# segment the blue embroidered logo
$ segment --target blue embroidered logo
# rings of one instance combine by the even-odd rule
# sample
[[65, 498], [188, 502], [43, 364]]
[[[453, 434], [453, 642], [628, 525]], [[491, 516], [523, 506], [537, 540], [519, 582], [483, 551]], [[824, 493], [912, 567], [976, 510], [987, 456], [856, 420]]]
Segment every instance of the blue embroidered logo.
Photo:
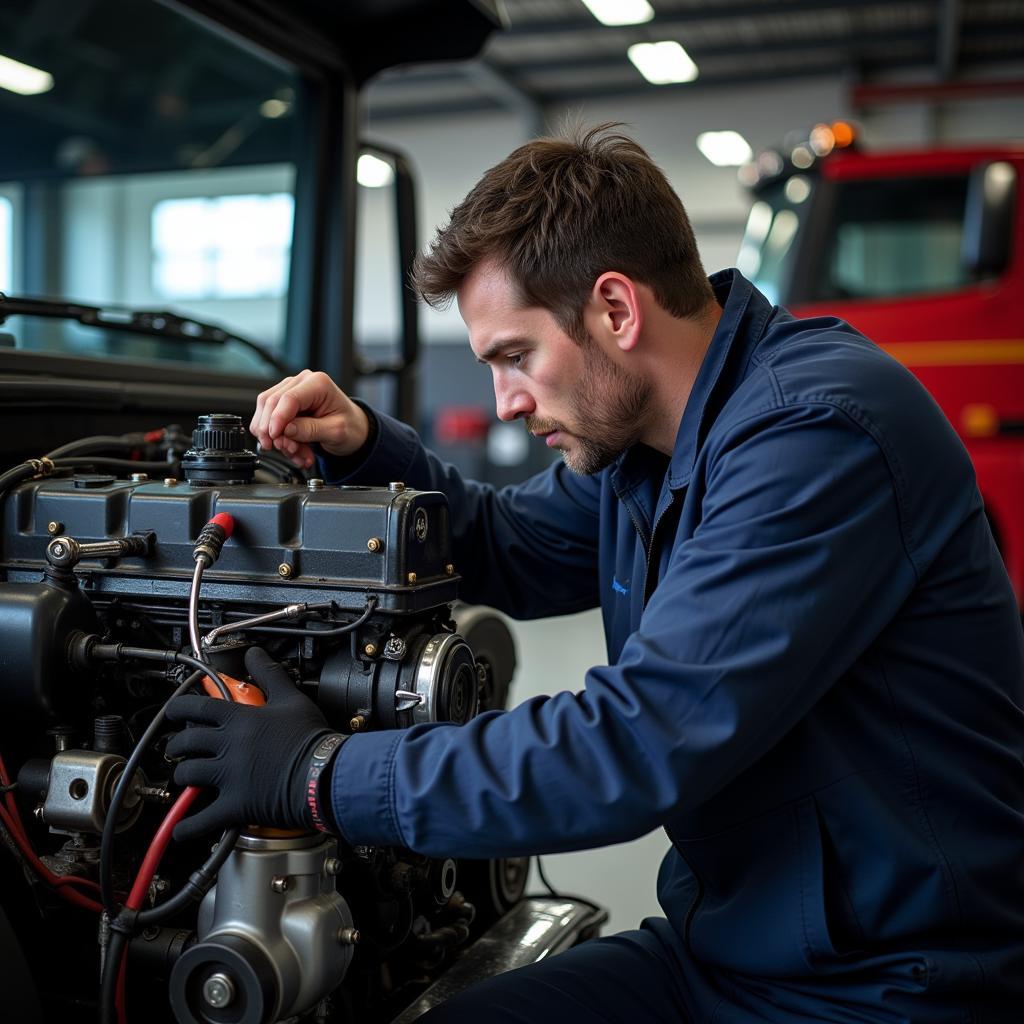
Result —
[[612, 586], [613, 591], [619, 594], [628, 595], [629, 590], [628, 587], [619, 582], [615, 577], [613, 577]]

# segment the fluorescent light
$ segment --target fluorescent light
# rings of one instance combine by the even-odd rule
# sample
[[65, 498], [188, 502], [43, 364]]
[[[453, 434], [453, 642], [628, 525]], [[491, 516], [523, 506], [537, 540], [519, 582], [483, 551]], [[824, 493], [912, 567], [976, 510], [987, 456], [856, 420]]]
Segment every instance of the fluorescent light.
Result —
[[7, 57], [0, 56], [0, 89], [7, 89], [21, 96], [37, 96], [42, 92], [49, 92], [53, 87], [53, 75], [48, 71], [43, 71]]
[[644, 23], [653, 19], [655, 11], [646, 0], [581, 0], [596, 19], [601, 23], [608, 26], [615, 26]]
[[277, 98], [272, 98], [263, 102], [260, 106], [260, 113], [264, 118], [275, 119], [282, 117], [289, 112], [291, 108], [291, 104], [284, 100]]
[[677, 41], [662, 41], [654, 43], [638, 43], [630, 46], [627, 51], [629, 59], [638, 69], [646, 80], [654, 84], [666, 84], [686, 82], [694, 80], [698, 74], [697, 66]]
[[696, 141], [697, 147], [708, 160], [717, 166], [739, 166], [752, 159], [753, 154], [749, 145], [742, 135], [732, 130], [723, 131], [707, 131], [699, 134]]
[[370, 154], [364, 154], [359, 157], [357, 167], [357, 179], [359, 184], [365, 187], [376, 188], [390, 185], [394, 179], [394, 173], [390, 164]]

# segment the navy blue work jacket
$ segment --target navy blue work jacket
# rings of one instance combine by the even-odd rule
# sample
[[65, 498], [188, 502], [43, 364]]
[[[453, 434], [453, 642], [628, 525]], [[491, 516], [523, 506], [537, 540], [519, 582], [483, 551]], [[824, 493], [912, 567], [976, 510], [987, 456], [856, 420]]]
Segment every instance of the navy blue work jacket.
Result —
[[[626, 841], [663, 826], [673, 842], [658, 875], [659, 899], [680, 940], [679, 963], [695, 1021], [721, 1024], [809, 1021], [1024, 1022], [1024, 640], [1015, 600], [988, 527], [969, 458], [941, 411], [910, 373], [840, 319], [797, 319], [769, 302], [734, 270], [711, 278], [724, 313], [700, 370], [670, 459], [639, 444], [595, 477], [578, 477], [559, 464], [522, 484], [498, 490], [466, 480], [423, 448], [412, 430], [382, 416], [370, 458], [342, 482], [402, 482], [447, 494], [464, 597], [526, 619], [602, 606], [610, 664], [590, 670], [578, 688], [481, 716], [464, 726], [430, 725], [353, 736], [341, 749], [331, 804], [342, 833], [352, 843], [400, 845], [430, 855], [482, 857], [562, 851]], [[337, 481], [341, 465], [324, 459], [321, 469]]]

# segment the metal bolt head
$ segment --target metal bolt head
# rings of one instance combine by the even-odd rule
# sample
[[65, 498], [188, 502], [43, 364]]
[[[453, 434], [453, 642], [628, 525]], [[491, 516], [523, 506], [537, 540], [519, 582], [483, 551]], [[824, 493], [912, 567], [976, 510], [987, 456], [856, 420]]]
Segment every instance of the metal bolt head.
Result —
[[411, 586], [417, 582], [417, 572], [409, 572], [407, 576], [407, 581]]
[[337, 937], [339, 942], [344, 945], [355, 945], [359, 943], [361, 938], [359, 931], [351, 927], [347, 927], [339, 930]]
[[177, 486], [178, 482], [177, 478], [168, 477], [163, 479], [163, 485], [166, 487], [173, 487]]
[[273, 892], [280, 894], [287, 892], [290, 887], [290, 878], [287, 876], [274, 876], [271, 880], [270, 887]]
[[54, 535], [61, 533], [64, 527], [62, 522], [57, 521], [50, 521], [47, 526], [47, 530], [49, 534]]
[[365, 645], [363, 649], [364, 654], [368, 657], [372, 657], [376, 655], [377, 651], [377, 647], [374, 643], [370, 642]]
[[447, 564], [445, 567], [445, 571], [447, 575], [454, 575], [455, 569], [454, 564]]
[[354, 733], [359, 731], [366, 725], [366, 718], [362, 715], [356, 715], [351, 718], [349, 724], [350, 728]]
[[340, 859], [335, 857], [331, 857], [326, 860], [324, 864], [325, 873], [331, 876], [335, 876], [339, 874], [342, 868], [342, 863]]
[[65, 545], [61, 543], [54, 543], [51, 549], [53, 555], [58, 558], [61, 558], [65, 555], [66, 551]]
[[131, 481], [135, 483], [144, 483], [148, 481], [149, 477], [147, 473], [143, 473], [132, 473], [130, 477]]
[[287, 563], [281, 563], [278, 567], [278, 572], [281, 577], [287, 579], [293, 575], [293, 567]]
[[381, 550], [383, 546], [383, 542], [381, 538], [375, 537], [371, 537], [367, 542], [367, 549], [371, 552], [375, 553]]
[[323, 479], [317, 478], [312, 478], [307, 481], [307, 488], [311, 491], [317, 491], [324, 488], [324, 483]]
[[210, 1006], [219, 1009], [229, 1006], [235, 997], [235, 986], [231, 977], [221, 971], [209, 976], [204, 983], [202, 989], [203, 1000]]
[[388, 486], [388, 490], [392, 492], [401, 492], [405, 490], [405, 484], [402, 482], [389, 482]]

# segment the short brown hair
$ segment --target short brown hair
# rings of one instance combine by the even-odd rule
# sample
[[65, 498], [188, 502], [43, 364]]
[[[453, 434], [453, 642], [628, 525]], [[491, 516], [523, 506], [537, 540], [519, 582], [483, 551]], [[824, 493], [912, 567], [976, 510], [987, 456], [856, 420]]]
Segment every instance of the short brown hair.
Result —
[[484, 259], [493, 259], [507, 271], [525, 303], [550, 310], [564, 331], [581, 343], [586, 340], [582, 312], [595, 280], [605, 271], [616, 270], [650, 286], [661, 307], [678, 317], [697, 316], [713, 298], [685, 209], [660, 169], [637, 143], [617, 130], [621, 125], [609, 123], [562, 138], [540, 138], [525, 144], [487, 172], [452, 214], [449, 224], [439, 231], [428, 253], [419, 255], [411, 272], [414, 288], [433, 306], [447, 306], [471, 270]]

